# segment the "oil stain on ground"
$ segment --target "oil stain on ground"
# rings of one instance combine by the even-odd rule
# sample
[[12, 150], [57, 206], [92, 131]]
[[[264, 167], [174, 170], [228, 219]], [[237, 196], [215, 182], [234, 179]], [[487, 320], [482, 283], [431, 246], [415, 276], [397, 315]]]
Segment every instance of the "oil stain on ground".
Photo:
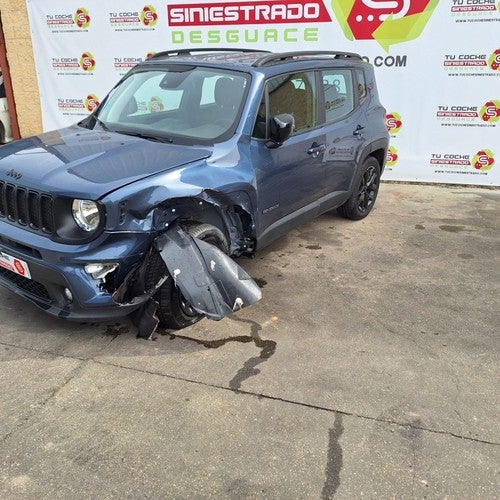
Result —
[[129, 333], [129, 328], [126, 326], [118, 324], [120, 323], [116, 323], [112, 325], [106, 325], [106, 329], [104, 333], [105, 335], [109, 336], [113, 336], [115, 337], [124, 333]]
[[343, 415], [337, 412], [335, 415], [334, 427], [329, 430], [329, 443], [327, 461], [325, 472], [325, 481], [322, 492], [321, 499], [324, 500], [329, 500], [333, 498], [340, 485], [340, 475], [343, 465], [343, 453], [342, 448], [339, 442], [341, 436], [344, 430], [343, 425]]
[[261, 349], [259, 356], [253, 357], [247, 360], [241, 368], [229, 383], [229, 387], [235, 392], [239, 391], [243, 382], [249, 378], [259, 374], [260, 370], [255, 367], [271, 357], [275, 353], [277, 342], [270, 340], [264, 340], [260, 338], [259, 331], [263, 328], [257, 322], [241, 318], [234, 317], [233, 320], [239, 322], [251, 324], [251, 339], [257, 347]]
[[439, 226], [440, 229], [447, 232], [451, 232], [456, 233], [464, 231], [465, 227], [463, 226], [446, 225], [443, 225]]
[[217, 349], [230, 342], [249, 343], [253, 342], [261, 351], [259, 355], [251, 358], [246, 361], [243, 366], [229, 382], [229, 386], [234, 392], [239, 392], [243, 382], [249, 378], [257, 375], [261, 372], [256, 367], [271, 357], [274, 353], [277, 345], [275, 341], [261, 339], [258, 332], [263, 328], [257, 322], [241, 318], [234, 317], [229, 319], [237, 322], [246, 323], [251, 325], [251, 334], [247, 335], [235, 336], [222, 339], [212, 340], [204, 340], [176, 334], [169, 332], [166, 334], [172, 339], [180, 339], [187, 340], [211, 349]]

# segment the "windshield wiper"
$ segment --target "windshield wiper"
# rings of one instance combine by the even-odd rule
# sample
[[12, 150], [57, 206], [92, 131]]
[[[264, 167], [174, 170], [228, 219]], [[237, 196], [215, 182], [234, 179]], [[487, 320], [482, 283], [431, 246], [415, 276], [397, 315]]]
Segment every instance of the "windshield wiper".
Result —
[[157, 136], [134, 131], [114, 130], [114, 132], [121, 134], [137, 137], [139, 137], [148, 140], [165, 143], [172, 143], [173, 139], [166, 137]]
[[94, 116], [94, 119], [96, 123], [100, 125], [101, 128], [105, 131], [109, 131], [109, 129], [107, 125], [101, 120], [96, 116]]

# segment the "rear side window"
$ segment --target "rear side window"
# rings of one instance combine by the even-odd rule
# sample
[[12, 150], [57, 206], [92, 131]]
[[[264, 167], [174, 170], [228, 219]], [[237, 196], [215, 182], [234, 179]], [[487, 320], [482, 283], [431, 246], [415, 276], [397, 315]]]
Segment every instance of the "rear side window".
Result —
[[363, 70], [359, 69], [358, 68], [355, 72], [357, 80], [357, 88], [358, 98], [360, 103], [364, 102], [367, 96], [367, 90], [365, 76]]
[[339, 120], [349, 114], [354, 108], [355, 102], [353, 80], [353, 73], [349, 70], [333, 69], [322, 71], [322, 84], [324, 96], [325, 110], [325, 118], [327, 123]]

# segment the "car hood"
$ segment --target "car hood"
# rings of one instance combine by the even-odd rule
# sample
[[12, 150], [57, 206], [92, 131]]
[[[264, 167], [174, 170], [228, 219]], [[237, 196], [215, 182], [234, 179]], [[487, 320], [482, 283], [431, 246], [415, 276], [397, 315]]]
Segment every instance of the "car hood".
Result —
[[42, 134], [0, 147], [0, 180], [17, 184], [25, 187], [55, 194], [83, 198], [97, 199], [118, 188], [156, 173], [176, 168], [189, 163], [208, 158], [212, 153], [209, 149], [156, 142], [144, 139], [111, 132], [90, 130], [76, 126]]

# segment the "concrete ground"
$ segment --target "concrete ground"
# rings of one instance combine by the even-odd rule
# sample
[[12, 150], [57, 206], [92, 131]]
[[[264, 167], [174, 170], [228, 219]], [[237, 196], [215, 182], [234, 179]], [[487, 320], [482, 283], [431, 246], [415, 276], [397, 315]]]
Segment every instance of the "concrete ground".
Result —
[[158, 335], [155, 341], [138, 340], [130, 323], [72, 324], [50, 318], [5, 290], [0, 290], [0, 498], [269, 498], [273, 499], [386, 498], [499, 498], [500, 440], [499, 398], [500, 264], [500, 190], [383, 183], [375, 211], [362, 222], [350, 222], [330, 213], [282, 238], [252, 260], [239, 260], [263, 288], [263, 301], [221, 322], [204, 321], [175, 335]]

